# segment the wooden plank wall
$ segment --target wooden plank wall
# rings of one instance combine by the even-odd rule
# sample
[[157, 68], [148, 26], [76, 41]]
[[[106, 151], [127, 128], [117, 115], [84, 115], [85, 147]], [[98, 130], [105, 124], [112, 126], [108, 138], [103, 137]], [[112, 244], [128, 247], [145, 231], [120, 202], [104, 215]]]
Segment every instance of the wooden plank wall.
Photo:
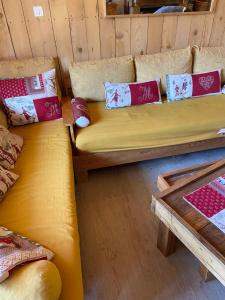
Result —
[[[0, 59], [6, 59], [21, 58], [35, 56], [53, 56], [59, 58], [61, 73], [65, 87], [69, 85], [68, 67], [72, 60], [79, 61], [89, 60], [134, 54], [156, 53], [160, 51], [165, 51], [169, 49], [177, 49], [196, 44], [204, 46], [225, 45], [225, 0], [218, 0], [215, 13], [210, 15], [163, 16], [153, 17], [123, 18], [107, 19], [103, 18], [102, 9], [102, 0], [0, 0]], [[35, 17], [33, 13], [33, 6], [42, 6], [44, 10], [44, 17]]]

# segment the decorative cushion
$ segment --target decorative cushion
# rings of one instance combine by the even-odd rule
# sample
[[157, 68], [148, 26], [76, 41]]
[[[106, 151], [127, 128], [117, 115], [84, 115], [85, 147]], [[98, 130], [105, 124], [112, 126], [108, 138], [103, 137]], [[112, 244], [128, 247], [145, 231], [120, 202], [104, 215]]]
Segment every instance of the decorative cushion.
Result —
[[58, 300], [61, 292], [62, 284], [59, 272], [57, 268], [51, 261], [42, 260], [40, 261], [32, 262], [31, 264], [27, 264], [13, 271], [13, 275], [6, 280], [0, 284], [0, 300], [25, 300], [29, 299], [42, 300]]
[[206, 72], [208, 73], [193, 74], [171, 75], [167, 75], [167, 97], [169, 101], [181, 100], [186, 98], [197, 97], [208, 95], [221, 94], [221, 81], [220, 70], [216, 70], [218, 71]]
[[38, 260], [43, 259], [51, 260], [54, 256], [53, 252], [34, 242], [7, 229], [3, 227], [0, 227], [0, 282], [2, 282], [10, 276], [9, 272], [16, 268], [18, 266], [30, 262]]
[[140, 83], [108, 83], [110, 82], [105, 83], [106, 101], [106, 108], [110, 109], [135, 105], [147, 104], [156, 103], [161, 103], [161, 97], [159, 85], [159, 80], [152, 81]]
[[15, 163], [17, 160], [21, 152], [23, 144], [23, 138], [15, 134], [10, 133], [6, 128], [0, 125], [0, 165], [7, 169], [11, 169], [14, 168]]
[[10, 124], [15, 126], [27, 124], [42, 121], [46, 121], [61, 118], [62, 115], [59, 100], [57, 94], [57, 89], [55, 83], [55, 79], [56, 73], [55, 68], [44, 73], [40, 74], [36, 76], [13, 79], [8, 79], [0, 80], [0, 97], [4, 99], [4, 104], [6, 108], [8, 115]]
[[0, 108], [0, 125], [4, 126], [6, 129], [8, 126], [7, 117], [3, 110], [3, 109]]
[[[4, 168], [0, 166], [0, 201], [2, 201], [4, 197], [7, 192], [14, 184], [18, 178], [19, 176], [9, 171], [4, 169]], [[1, 268], [1, 240], [0, 242], [0, 270]], [[1, 281], [1, 273], [0, 275], [0, 283]], [[0, 240], [1, 238], [1, 233], [0, 235]]]
[[132, 56], [124, 56], [126, 57], [121, 57], [101, 60], [97, 61], [93, 61], [77, 63], [73, 63], [70, 68], [70, 74], [73, 92], [74, 96], [84, 98], [85, 100], [96, 101], [105, 101], [104, 84], [106, 82], [119, 82], [123, 83], [128, 82], [135, 82], [135, 73], [133, 60]]
[[[49, 70], [56, 68], [56, 62], [54, 58], [52, 57], [36, 57], [34, 58], [10, 60], [1, 60], [0, 63], [0, 79], [13, 78], [31, 77], [32, 76], [43, 73]], [[56, 79], [57, 93], [59, 98], [61, 99], [61, 93], [58, 82], [57, 77]]]
[[72, 108], [75, 121], [75, 124], [79, 127], [83, 128], [88, 126], [89, 125], [91, 121], [89, 113], [87, 104], [85, 100], [81, 98], [77, 97], [77, 98], [72, 99], [71, 104], [72, 104]]
[[156, 78], [161, 78], [161, 90], [162, 94], [166, 94], [166, 74], [177, 74], [192, 73], [192, 56], [191, 49], [189, 46], [188, 48], [159, 53], [157, 54], [137, 56], [135, 59], [137, 78], [137, 82], [141, 82], [153, 80]]
[[212, 70], [221, 69], [221, 74], [222, 84], [225, 84], [225, 47], [206, 47], [198, 48], [200, 47], [195, 47], [193, 48], [194, 52], [194, 56], [193, 73], [196, 73], [207, 72], [208, 70]]

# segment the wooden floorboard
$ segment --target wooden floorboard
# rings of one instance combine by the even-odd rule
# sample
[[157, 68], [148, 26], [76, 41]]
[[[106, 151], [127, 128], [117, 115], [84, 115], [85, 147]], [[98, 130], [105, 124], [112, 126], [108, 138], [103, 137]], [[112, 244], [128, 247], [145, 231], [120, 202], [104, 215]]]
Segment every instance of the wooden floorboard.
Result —
[[225, 288], [216, 280], [204, 284], [198, 272], [199, 263], [192, 254], [179, 243], [176, 253], [166, 259], [156, 248], [158, 221], [150, 210], [151, 189], [155, 189], [154, 177], [151, 181], [152, 165], [156, 166], [155, 162], [145, 162], [126, 166], [109, 168], [90, 172], [89, 181], [77, 186], [77, 198], [79, 227], [81, 239], [81, 250], [86, 300], [181, 300], [225, 300]]

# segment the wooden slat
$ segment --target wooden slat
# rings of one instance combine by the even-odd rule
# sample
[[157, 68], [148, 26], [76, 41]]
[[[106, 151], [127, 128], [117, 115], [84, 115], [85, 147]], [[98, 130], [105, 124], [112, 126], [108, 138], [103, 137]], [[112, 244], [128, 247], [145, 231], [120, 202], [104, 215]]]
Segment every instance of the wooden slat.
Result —
[[178, 18], [175, 16], [167, 16], [169, 17], [164, 17], [163, 29], [162, 36], [162, 51], [165, 51], [170, 50], [175, 48], [176, 35], [177, 25]]
[[147, 37], [148, 27], [148, 20], [147, 16], [146, 18], [142, 17], [144, 18], [133, 18], [131, 21], [131, 53], [134, 55], [140, 55], [146, 54], [147, 50], [147, 43], [148, 35]]
[[214, 14], [209, 15], [205, 16], [205, 19], [204, 32], [201, 45], [204, 47], [205, 47], [209, 46], [210, 40], [212, 29], [214, 18]]
[[115, 20], [113, 19], [100, 18], [99, 22], [100, 24], [100, 30], [101, 50], [101, 58], [108, 58], [115, 57], [116, 53], [116, 47]]
[[[112, 18], [126, 18], [128, 15], [131, 19], [134, 18], [141, 18], [143, 17], [143, 14], [137, 14], [125, 15], [122, 14], [118, 15], [108, 15], [105, 17], [109, 19]], [[186, 12], [185, 15], [192, 16], [205, 15], [209, 15], [212, 13], [209, 11], [194, 11], [190, 12]], [[160, 16], [165, 17], [175, 16], [177, 17], [184, 13], [178, 12], [173, 12], [171, 13], [161, 13]], [[159, 16], [159, 14], [147, 13], [148, 14], [144, 14], [146, 18], [147, 17], [158, 18]]]
[[1, 59], [6, 59], [15, 58], [15, 54], [11, 38], [7, 23], [5, 15], [2, 4], [1, 0], [0, 2], [0, 43], [0, 55]]
[[191, 20], [192, 20], [191, 16], [179, 16], [178, 18], [176, 36], [175, 45], [175, 49], [181, 49], [187, 47], [189, 44], [189, 39], [191, 24]]
[[117, 19], [115, 20], [116, 34], [116, 56], [123, 56], [127, 55], [131, 53], [131, 23], [130, 18], [126, 18], [122, 19]]
[[105, 12], [106, 14], [105, 8], [104, 1], [100, 0], [98, 0], [98, 4], [99, 8], [98, 7], [99, 19], [100, 32], [101, 50], [101, 58], [108, 58], [115, 57], [116, 53], [116, 45], [115, 20], [113, 19], [109, 19], [105, 18]]
[[201, 46], [203, 38], [204, 30], [205, 21], [205, 17], [204, 15], [200, 15], [198, 16], [192, 16], [190, 32], [189, 39], [189, 44], [190, 46], [197, 45]]
[[[171, 194], [175, 191], [177, 192], [178, 190], [183, 189], [187, 186], [191, 184], [195, 183], [195, 187], [198, 188], [198, 186], [201, 186], [201, 180], [204, 176], [204, 180], [205, 184], [212, 180], [210, 175], [213, 173], [213, 177], [216, 178], [221, 175], [225, 174], [225, 159], [218, 161], [215, 164], [211, 165], [205, 169], [202, 170], [192, 176], [191, 177], [182, 179], [177, 182], [171, 187], [161, 193], [160, 194], [160, 198], [165, 197]], [[217, 174], [219, 173], [220, 175]], [[206, 181], [209, 180], [208, 182]]]
[[87, 35], [85, 17], [84, 4], [83, 0], [67, 0], [67, 5], [70, 23], [71, 35], [71, 39], [74, 55], [75, 62], [76, 61], [84, 61], [89, 60]]
[[216, 7], [216, 10], [213, 23], [210, 39], [209, 45], [212, 46], [217, 46], [222, 44], [223, 42], [223, 37], [225, 25], [225, 1], [221, 0], [219, 0]]
[[71, 99], [70, 97], [67, 97], [63, 98], [61, 102], [62, 112], [63, 119], [65, 126], [70, 126], [74, 125], [75, 121], [74, 120], [73, 111], [72, 113]]
[[210, 222], [208, 222], [207, 226], [205, 226], [198, 231], [199, 233], [200, 234], [210, 242], [217, 250], [223, 254], [225, 254], [225, 237], [224, 233], [220, 230], [213, 224]]
[[62, 72], [62, 74], [64, 81], [68, 76], [69, 78], [68, 70], [69, 66], [74, 59], [73, 54], [69, 21], [67, 8], [66, 4], [64, 0], [49, 0], [49, 2], [51, 13], [53, 27], [55, 40], [56, 43], [57, 53], [60, 60], [60, 64]]
[[194, 173], [198, 171], [208, 167], [212, 165], [218, 161], [211, 161], [213, 162], [208, 162], [206, 163], [193, 166], [188, 167], [183, 169], [171, 171], [172, 172], [165, 173], [159, 176], [159, 177], [164, 179], [167, 184], [171, 182], [171, 180], [173, 181], [180, 177], [180, 176], [185, 175], [190, 175], [190, 173]]
[[148, 38], [147, 53], [150, 54], [157, 53], [161, 51], [162, 44], [162, 40], [163, 22], [164, 21], [163, 17], [153, 18], [149, 17], [148, 32]]
[[96, 0], [91, 0], [93, 1], [88, 0], [84, 0], [84, 5], [85, 15], [86, 25], [87, 35], [88, 45], [89, 59], [92, 60], [100, 59], [101, 55], [100, 44], [99, 20], [98, 17], [98, 1]]
[[[25, 17], [27, 27], [31, 45], [33, 56], [52, 56], [57, 57], [57, 53], [55, 40], [52, 25], [51, 15], [50, 12], [48, 0], [38, 0], [38, 4], [36, 0], [21, 0]], [[37, 6], [35, 5], [42, 6], [44, 13], [44, 17], [34, 17], [33, 6]]]
[[2, 0], [4, 9], [6, 16], [12, 39], [16, 56], [18, 58], [25, 58], [32, 57], [32, 52], [29, 39], [27, 28], [26, 26], [23, 12], [21, 2], [20, 0]]

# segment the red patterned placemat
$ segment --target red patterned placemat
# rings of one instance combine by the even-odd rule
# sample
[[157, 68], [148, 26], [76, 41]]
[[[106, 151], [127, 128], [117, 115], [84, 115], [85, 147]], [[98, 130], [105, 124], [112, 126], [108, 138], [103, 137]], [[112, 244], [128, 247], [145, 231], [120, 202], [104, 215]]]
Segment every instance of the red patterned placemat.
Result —
[[196, 209], [204, 216], [216, 226], [225, 233], [225, 176], [216, 179], [208, 184], [189, 194], [183, 197], [185, 201], [186, 201]]

